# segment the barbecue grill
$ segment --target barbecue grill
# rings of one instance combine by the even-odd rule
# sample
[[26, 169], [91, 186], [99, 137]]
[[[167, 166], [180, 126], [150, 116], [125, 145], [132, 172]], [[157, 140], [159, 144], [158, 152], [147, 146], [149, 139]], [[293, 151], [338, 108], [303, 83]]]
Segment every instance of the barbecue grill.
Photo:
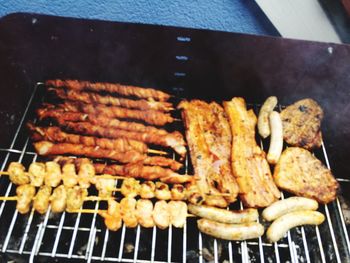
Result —
[[[174, 100], [197, 98], [216, 101], [228, 100], [235, 96], [242, 96], [249, 102], [248, 106], [258, 111], [259, 105], [269, 95], [277, 96], [281, 105], [287, 105], [301, 98], [310, 97], [318, 101], [325, 111], [325, 118], [322, 127], [324, 142], [320, 150], [315, 151], [315, 155], [331, 168], [344, 191], [349, 185], [350, 166], [347, 162], [350, 150], [348, 114], [350, 110], [349, 74], [350, 70], [350, 47], [345, 45], [300, 41], [240, 34], [170, 27], [62, 18], [32, 14], [15, 14], [0, 19], [0, 65], [2, 93], [0, 107], [0, 140], [1, 144], [0, 153], [1, 170], [5, 169], [11, 161], [19, 161], [27, 166], [38, 158], [30, 144], [24, 124], [34, 118], [34, 110], [45, 97], [40, 81], [57, 78], [124, 83], [160, 89], [175, 95]], [[136, 228], [128, 229], [124, 227], [116, 233], [107, 231], [102, 220], [94, 214], [53, 214], [49, 212], [42, 216], [32, 213], [23, 216], [17, 213], [14, 202], [0, 202], [0, 261], [30, 262], [64, 262], [68, 260], [88, 262], [112, 261], [121, 262], [327, 262], [350, 262], [350, 245], [346, 221], [342, 208], [350, 200], [346, 190], [340, 194], [342, 201], [337, 200], [320, 208], [327, 220], [319, 227], [304, 226], [293, 229], [278, 243], [270, 244], [263, 238], [241, 242], [230, 242], [214, 239], [198, 232], [195, 218], [188, 218], [187, 223], [183, 229], [169, 228], [165, 230]], [[14, 187], [4, 175], [0, 180], [0, 196], [14, 196]], [[83, 208], [98, 209], [105, 208], [103, 202], [85, 203]], [[192, 172], [190, 160], [185, 158], [185, 172]], [[233, 208], [240, 209], [243, 205], [237, 202]], [[266, 148], [267, 142], [262, 141], [261, 146]]]

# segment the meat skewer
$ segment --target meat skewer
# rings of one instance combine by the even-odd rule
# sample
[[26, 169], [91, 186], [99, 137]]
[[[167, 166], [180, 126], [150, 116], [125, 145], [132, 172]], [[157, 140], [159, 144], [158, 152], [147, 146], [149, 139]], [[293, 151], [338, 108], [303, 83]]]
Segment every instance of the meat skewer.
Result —
[[101, 95], [97, 93], [72, 90], [49, 88], [49, 91], [54, 93], [58, 97], [65, 100], [77, 101], [87, 103], [94, 104], [98, 103], [99, 104], [109, 105], [127, 108], [133, 109], [148, 110], [155, 110], [168, 112], [169, 111], [174, 110], [171, 103], [167, 102], [163, 102], [151, 100], [143, 100], [145, 99], [138, 100], [134, 100], [123, 98], [114, 97], [109, 95]]
[[124, 138], [163, 146], [170, 147], [181, 156], [184, 157], [186, 153], [185, 142], [182, 134], [176, 131], [170, 133], [165, 130], [156, 128], [152, 126], [147, 126], [140, 123], [123, 121], [114, 118], [110, 118], [102, 115], [97, 116], [92, 114], [87, 114], [79, 112], [64, 111], [63, 109], [59, 109], [50, 104], [51, 105], [45, 105], [49, 108], [42, 108], [37, 110], [37, 114], [40, 119], [44, 119], [48, 118], [53, 119], [61, 126], [64, 127], [70, 131], [82, 134], [116, 139], [117, 138]]
[[164, 92], [157, 90], [149, 88], [144, 88], [133, 86], [111, 83], [94, 83], [86, 81], [70, 80], [61, 80], [57, 79], [55, 80], [48, 80], [44, 83], [48, 86], [59, 88], [65, 87], [66, 88], [78, 91], [85, 90], [90, 90], [99, 92], [104, 91], [111, 93], [116, 93], [125, 96], [133, 96], [141, 98], [152, 98], [156, 99], [160, 101], [164, 101], [168, 100], [171, 96]]
[[174, 160], [168, 158], [157, 156], [148, 156], [135, 151], [122, 152], [99, 148], [97, 152], [95, 147], [91, 147], [80, 144], [60, 143], [56, 144], [46, 141], [40, 141], [34, 143], [34, 147], [37, 153], [42, 156], [57, 155], [69, 154], [76, 155], [81, 155], [94, 158], [103, 159], [109, 159], [117, 161], [124, 163], [130, 163], [141, 162], [146, 165], [157, 165], [167, 167], [169, 167], [173, 170], [179, 170], [182, 166], [182, 164]]
[[66, 110], [64, 111], [83, 112], [89, 114], [103, 115], [110, 118], [133, 119], [143, 121], [153, 125], [162, 126], [168, 123], [174, 122], [175, 120], [170, 114], [159, 111], [153, 110], [138, 110], [125, 108], [114, 106], [107, 106], [100, 104], [93, 105], [77, 102], [70, 102], [66, 101], [66, 102], [57, 105], [57, 107]]
[[58, 127], [53, 126], [49, 127], [41, 127], [35, 126], [31, 123], [26, 124], [32, 133], [31, 137], [33, 141], [42, 141], [44, 140], [56, 143], [64, 143], [81, 144], [92, 147], [99, 147], [104, 149], [115, 150], [117, 149], [121, 152], [126, 152], [132, 150], [137, 151], [141, 153], [148, 153], [167, 154], [166, 152], [149, 149], [145, 143], [139, 141], [131, 140], [124, 138], [111, 139], [86, 136], [74, 134], [65, 133]]

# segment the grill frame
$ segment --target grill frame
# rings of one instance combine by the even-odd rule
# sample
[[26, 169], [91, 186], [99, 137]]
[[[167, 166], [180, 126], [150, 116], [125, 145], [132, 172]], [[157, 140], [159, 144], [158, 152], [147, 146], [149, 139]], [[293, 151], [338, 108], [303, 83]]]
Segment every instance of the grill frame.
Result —
[[[284, 105], [303, 97], [309, 96], [320, 101], [326, 113], [349, 108], [347, 101], [350, 96], [344, 88], [350, 81], [344, 74], [350, 67], [346, 62], [350, 55], [349, 46], [260, 37], [209, 31], [164, 27], [49, 17], [33, 14], [17, 14], [3, 18], [0, 22], [0, 56], [5, 59], [0, 60], [0, 69], [5, 73], [4, 86], [10, 87], [7, 100], [2, 99], [0, 118], [7, 128], [0, 131], [2, 145], [10, 145], [0, 150], [0, 154], [5, 156], [2, 166], [3, 171], [9, 157], [18, 155], [35, 160], [36, 156], [32, 151], [26, 151], [28, 139], [16, 141], [18, 136], [23, 136], [23, 121], [31, 117], [27, 114], [32, 108], [40, 94], [36, 94], [35, 82], [39, 79], [62, 77], [122, 82], [145, 86], [152, 86], [169, 91], [179, 97], [221, 100], [236, 96], [244, 96], [257, 110], [259, 106], [254, 102], [260, 102], [270, 93], [277, 95]], [[346, 117], [326, 116], [323, 128], [328, 151], [322, 144], [322, 151], [315, 154], [329, 167], [330, 163], [341, 185], [348, 184], [350, 180], [344, 176], [350, 169], [344, 162], [344, 156], [349, 156], [350, 152], [349, 142], [346, 140], [350, 126], [346, 122]], [[327, 227], [335, 232], [328, 235], [317, 227], [315, 231], [320, 253], [319, 261], [333, 260], [350, 260], [349, 239], [339, 199], [324, 208], [327, 218]], [[89, 234], [88, 253], [81, 256], [73, 252], [74, 246], [66, 256], [55, 251], [36, 253], [44, 234], [45, 229], [50, 229], [48, 213], [39, 224], [31, 250], [12, 251], [1, 245], [3, 252], [13, 255], [22, 255], [30, 260], [37, 260], [53, 256], [87, 261], [103, 259], [93, 255], [94, 240], [101, 230], [96, 227], [83, 227], [82, 231], [92, 230]], [[273, 248], [277, 263], [281, 256], [289, 257], [292, 262], [299, 261], [295, 255], [299, 246], [294, 244], [295, 230], [287, 235], [287, 244], [275, 245], [264, 245], [262, 238], [257, 242], [229, 242], [227, 246], [230, 262], [248, 262], [248, 248], [257, 246], [260, 253], [266, 248]], [[131, 53], [120, 62], [115, 64], [121, 72], [113, 72], [99, 60], [98, 55], [110, 61], [117, 58], [123, 48]], [[254, 65], [274, 55], [287, 64], [291, 63], [288, 68], [279, 70], [275, 59], [269, 67], [266, 62], [258, 73]], [[328, 236], [335, 248], [336, 238], [340, 239], [339, 257], [333, 258], [329, 255], [324, 240]], [[200, 234], [197, 239], [199, 262], [205, 262], [203, 247], [207, 237]], [[105, 256], [104, 260], [132, 262], [137, 259], [124, 259], [120, 245], [117, 257], [109, 258]], [[329, 69], [326, 84], [318, 80], [315, 71]], [[213, 240], [214, 262], [219, 262], [218, 254], [222, 242]], [[188, 247], [193, 240], [185, 229], [182, 246]], [[173, 247], [174, 229], [169, 228], [167, 247]], [[156, 241], [152, 241], [150, 260], [156, 262]], [[77, 42], [83, 36], [87, 49], [76, 51]], [[51, 54], [53, 49], [65, 43], [68, 39], [72, 41], [54, 55]], [[136, 65], [136, 58], [143, 53], [141, 46], [145, 47], [145, 59]], [[287, 74], [284, 82], [271, 77], [272, 74], [280, 75]], [[94, 52], [90, 61], [80, 60], [80, 56], [88, 54]], [[300, 228], [303, 244], [307, 243], [306, 234], [305, 228]], [[333, 81], [332, 87], [338, 87], [334, 93], [327, 93], [328, 85]], [[170, 262], [173, 255], [169, 249], [163, 262]], [[191, 261], [183, 248], [182, 262]], [[121, 34], [125, 39], [118, 41], [116, 36], [111, 37], [112, 32]], [[135, 243], [140, 241], [140, 228], [137, 228]], [[220, 93], [209, 89], [214, 85], [220, 86]], [[310, 58], [310, 63], [300, 69], [296, 67], [302, 64]], [[261, 78], [250, 81], [245, 74]], [[96, 213], [91, 219], [91, 226], [96, 224]], [[304, 83], [310, 83], [310, 89], [301, 88]], [[338, 127], [343, 127], [344, 133], [334, 132]], [[121, 234], [125, 241], [126, 231], [123, 227]], [[239, 248], [242, 252], [240, 258], [235, 257]], [[61, 61], [62, 57], [69, 56], [70, 61]], [[108, 50], [95, 52], [106, 45]], [[10, 228], [17, 226], [11, 218]], [[295, 83], [300, 83], [296, 87], [291, 94], [291, 89]], [[257, 53], [252, 50], [253, 44], [257, 45]], [[113, 52], [113, 46], [109, 47], [112, 42], [118, 50]], [[74, 224], [73, 231], [77, 232], [77, 228], [78, 224]], [[157, 230], [153, 230], [152, 239], [157, 234]], [[16, 135], [11, 142], [13, 130]], [[260, 57], [258, 52], [267, 52]], [[296, 63], [290, 60], [295, 55]], [[333, 66], [340, 70], [329, 70]], [[296, 81], [289, 84], [294, 76]], [[231, 55], [238, 60], [230, 60]], [[268, 83], [258, 87], [253, 85]], [[330, 63], [323, 67], [321, 63]], [[235, 64], [244, 64], [240, 68]], [[0, 221], [2, 211], [0, 203]], [[308, 263], [308, 254], [304, 253]], [[156, 71], [160, 76], [153, 76]], [[266, 262], [263, 257], [259, 262]], [[286, 249], [289, 256], [282, 251]], [[48, 51], [41, 52], [44, 47]], [[28, 220], [34, 220], [32, 215]], [[29, 97], [29, 104], [25, 105]], [[316, 53], [319, 57], [313, 58]]]

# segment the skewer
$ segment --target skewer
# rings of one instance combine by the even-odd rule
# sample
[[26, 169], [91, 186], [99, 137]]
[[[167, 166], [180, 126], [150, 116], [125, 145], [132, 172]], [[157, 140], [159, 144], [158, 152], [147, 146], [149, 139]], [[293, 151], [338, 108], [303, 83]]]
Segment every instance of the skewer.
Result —
[[153, 149], [147, 149], [147, 152], [150, 153], [162, 155], [168, 155], [168, 153], [167, 152]]
[[[84, 201], [107, 201], [112, 198], [110, 197], [106, 198], [108, 197], [103, 198], [98, 196], [89, 196], [84, 198]], [[18, 197], [16, 196], [0, 196], [0, 201], [17, 201]]]

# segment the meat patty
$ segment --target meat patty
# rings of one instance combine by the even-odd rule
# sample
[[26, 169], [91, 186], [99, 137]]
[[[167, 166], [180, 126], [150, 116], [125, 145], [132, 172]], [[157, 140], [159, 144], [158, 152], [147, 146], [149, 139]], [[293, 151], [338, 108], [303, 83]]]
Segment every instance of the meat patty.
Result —
[[296, 194], [296, 195], [305, 197], [312, 198], [323, 204], [333, 201], [336, 197], [337, 190], [339, 186], [338, 183], [333, 176], [330, 170], [325, 167], [320, 160], [315, 157], [307, 150], [297, 147], [290, 147], [283, 152], [275, 168], [273, 176], [277, 186], [289, 192]]
[[284, 140], [289, 144], [293, 146], [298, 146], [307, 149], [319, 148], [321, 146], [322, 138], [320, 128], [323, 117], [323, 111], [316, 101], [309, 99], [304, 99], [298, 101], [284, 109], [281, 113], [281, 117], [283, 125], [283, 132]]

